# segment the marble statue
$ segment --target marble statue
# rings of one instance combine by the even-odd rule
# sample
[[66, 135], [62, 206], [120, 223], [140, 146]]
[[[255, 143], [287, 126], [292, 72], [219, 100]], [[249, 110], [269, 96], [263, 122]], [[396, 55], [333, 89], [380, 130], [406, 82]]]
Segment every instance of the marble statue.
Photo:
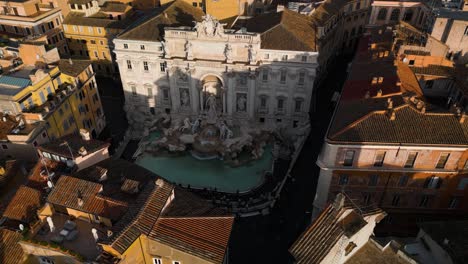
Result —
[[200, 22], [194, 21], [195, 23], [194, 29], [197, 31], [198, 35], [213, 36], [215, 35], [215, 31], [219, 22], [210, 15], [208, 14], [202, 17], [203, 21]]
[[216, 28], [215, 33], [216, 36], [222, 37], [222, 34], [224, 34], [224, 26], [227, 24], [223, 24], [218, 21], [216, 24]]
[[186, 41], [185, 46], [184, 44], [184, 49], [187, 57], [192, 57], [193, 53], [192, 55], [192, 43], [190, 41]]
[[169, 52], [169, 48], [166, 42], [164, 41], [161, 42], [161, 43], [163, 50], [164, 55], [167, 56], [168, 56]]
[[193, 122], [191, 130], [193, 135], [194, 134], [197, 133], [199, 128], [201, 124], [201, 120], [202, 119], [198, 118]]
[[181, 106], [188, 107], [190, 104], [190, 99], [189, 94], [187, 90], [188, 89], [183, 89], [181, 92]]
[[237, 100], [237, 109], [239, 112], [243, 112], [246, 111], [246, 106], [247, 100], [245, 95], [239, 95], [238, 99]]
[[209, 119], [213, 120], [216, 119], [217, 111], [216, 107], [217, 101], [216, 103], [216, 98], [215, 96], [211, 94], [207, 99], [206, 102], [206, 106], [208, 110], [208, 115]]
[[219, 125], [220, 133], [220, 139], [223, 140], [230, 139], [233, 135], [233, 133], [229, 128], [224, 121], [222, 121], [220, 127]]
[[230, 44], [226, 44], [224, 52], [225, 57], [226, 61], [231, 61], [232, 59], [232, 52], [233, 52], [232, 48]]
[[190, 122], [189, 118], [185, 118], [183, 121], [183, 125], [179, 128], [179, 131], [183, 131], [190, 130], [192, 126], [191, 122]]
[[249, 47], [248, 52], [248, 60], [250, 63], [254, 63], [256, 60], [256, 52], [253, 46], [251, 45], [247, 46]]

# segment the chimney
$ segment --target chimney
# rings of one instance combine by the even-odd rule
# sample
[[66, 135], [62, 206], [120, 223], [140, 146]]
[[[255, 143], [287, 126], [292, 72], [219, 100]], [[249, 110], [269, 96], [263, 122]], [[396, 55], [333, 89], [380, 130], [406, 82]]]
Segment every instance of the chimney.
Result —
[[91, 139], [89, 131], [85, 129], [80, 129], [80, 134], [83, 140], [88, 141]]
[[393, 102], [391, 98], [388, 98], [387, 101], [387, 108], [389, 109], [393, 109]]
[[79, 190], [78, 189], [77, 202], [79, 207], [82, 207], [84, 203], [81, 191]]
[[157, 185], [155, 186], [162, 187], [164, 184], [164, 179], [163, 181], [160, 177], [159, 179], [157, 179], [155, 183]]
[[164, 12], [164, 16], [167, 20], [168, 18], [168, 16], [166, 12]]
[[377, 92], [377, 97], [381, 97], [383, 93], [383, 92], [380, 88]]
[[78, 151], [81, 156], [86, 156], [87, 155], [87, 151], [83, 145], [79, 150], [80, 151]]
[[72, 65], [73, 65], [73, 62], [71, 58], [69, 58], [69, 64]]
[[390, 120], [392, 121], [396, 119], [396, 115], [394, 110], [393, 109], [389, 109], [387, 112], [387, 115], [389, 119]]
[[465, 121], [466, 117], [466, 113], [464, 112], [462, 112], [459, 117], [459, 121], [462, 125]]
[[345, 200], [345, 196], [341, 193], [338, 193], [335, 198], [335, 200], [333, 204], [334, 205], [332, 205], [335, 210], [341, 210], [339, 209], [343, 208]]
[[424, 114], [426, 113], [426, 106], [423, 106], [421, 109], [421, 113]]

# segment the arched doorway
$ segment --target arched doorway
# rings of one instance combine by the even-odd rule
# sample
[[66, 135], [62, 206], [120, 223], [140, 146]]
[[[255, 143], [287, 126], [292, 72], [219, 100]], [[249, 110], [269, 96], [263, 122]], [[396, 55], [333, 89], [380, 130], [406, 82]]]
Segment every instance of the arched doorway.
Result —
[[226, 106], [226, 98], [225, 91], [222, 80], [218, 77], [214, 75], [207, 75], [201, 79], [200, 104], [200, 110], [205, 113], [209, 116], [214, 117], [225, 112]]

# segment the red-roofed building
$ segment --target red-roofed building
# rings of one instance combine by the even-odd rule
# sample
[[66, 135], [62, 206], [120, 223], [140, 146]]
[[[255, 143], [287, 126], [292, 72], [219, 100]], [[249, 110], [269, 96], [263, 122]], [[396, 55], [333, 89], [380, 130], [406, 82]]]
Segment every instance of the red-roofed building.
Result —
[[349, 76], [343, 88], [342, 95], [336, 109], [317, 163], [321, 169], [314, 204], [314, 219], [338, 193], [343, 192], [366, 206], [375, 205], [386, 211], [389, 215], [376, 231], [402, 235], [414, 235], [417, 230], [416, 223], [420, 221], [464, 216], [468, 209], [468, 119], [464, 113], [427, 103], [415, 75], [409, 67], [392, 53], [392, 28], [381, 27], [370, 30], [361, 40], [355, 59], [352, 63]]

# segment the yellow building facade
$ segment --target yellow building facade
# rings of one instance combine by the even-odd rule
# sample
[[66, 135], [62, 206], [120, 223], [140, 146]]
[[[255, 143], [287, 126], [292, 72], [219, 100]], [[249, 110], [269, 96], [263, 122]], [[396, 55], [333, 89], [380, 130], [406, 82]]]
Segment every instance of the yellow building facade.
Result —
[[131, 21], [127, 17], [130, 13], [131, 7], [122, 3], [107, 3], [101, 7], [97, 6], [97, 1], [91, 1], [85, 4], [80, 3], [79, 9], [77, 4], [70, 4], [72, 12], [66, 17], [63, 23], [64, 33], [68, 43], [71, 57], [74, 58], [91, 60], [96, 74], [107, 76], [112, 76], [118, 72], [114, 63], [111, 50], [112, 48], [112, 39], [126, 28]]

